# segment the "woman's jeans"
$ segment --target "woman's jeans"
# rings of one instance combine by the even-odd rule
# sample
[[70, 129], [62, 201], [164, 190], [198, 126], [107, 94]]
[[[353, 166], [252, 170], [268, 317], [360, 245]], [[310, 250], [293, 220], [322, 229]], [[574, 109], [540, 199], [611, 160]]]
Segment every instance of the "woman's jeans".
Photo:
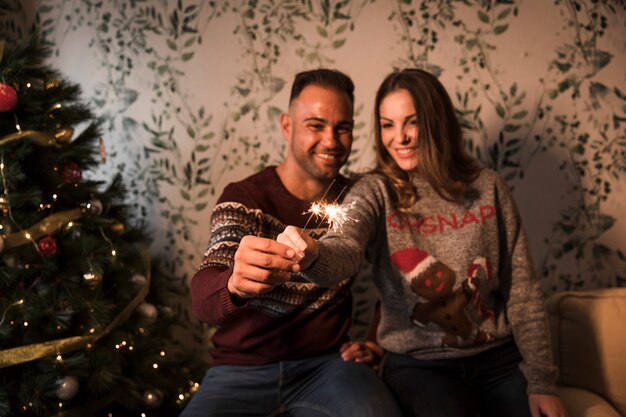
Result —
[[344, 417], [400, 417], [400, 411], [393, 397], [383, 382], [369, 366], [353, 362], [344, 362], [337, 353], [325, 356], [299, 360], [285, 361], [260, 366], [238, 365], [221, 365], [210, 368], [205, 375], [200, 388], [182, 413], [181, 417], [235, 416], [239, 417], [250, 416]]
[[526, 389], [527, 381], [519, 369], [521, 357], [515, 344], [511, 342], [471, 357], [439, 360], [420, 360], [404, 355], [388, 353], [385, 359], [383, 371], [383, 378], [397, 399], [406, 417], [477, 417], [480, 412], [480, 417], [531, 417]]

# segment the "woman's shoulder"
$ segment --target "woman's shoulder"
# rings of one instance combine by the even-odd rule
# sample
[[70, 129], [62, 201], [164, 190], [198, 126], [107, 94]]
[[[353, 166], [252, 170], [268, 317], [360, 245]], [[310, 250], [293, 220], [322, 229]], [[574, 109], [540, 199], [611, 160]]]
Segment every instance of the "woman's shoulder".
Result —
[[386, 188], [388, 181], [387, 177], [383, 174], [378, 172], [370, 172], [363, 174], [359, 177], [357, 183], [354, 185], [359, 185], [360, 187], [375, 188]]
[[389, 181], [385, 174], [374, 172], [367, 172], [369, 173], [360, 174], [354, 178], [356, 182], [352, 186], [350, 190], [352, 194], [364, 195], [381, 194], [379, 193], [389, 194]]
[[481, 172], [475, 182], [473, 183], [472, 188], [480, 195], [486, 193], [493, 196], [498, 199], [511, 199], [512, 195], [511, 191], [507, 183], [499, 173], [493, 170], [485, 168]]
[[480, 187], [491, 186], [495, 185], [499, 187], [505, 185], [504, 181], [499, 173], [491, 169], [487, 168], [483, 168], [480, 172], [477, 178], [474, 183], [476, 186]]

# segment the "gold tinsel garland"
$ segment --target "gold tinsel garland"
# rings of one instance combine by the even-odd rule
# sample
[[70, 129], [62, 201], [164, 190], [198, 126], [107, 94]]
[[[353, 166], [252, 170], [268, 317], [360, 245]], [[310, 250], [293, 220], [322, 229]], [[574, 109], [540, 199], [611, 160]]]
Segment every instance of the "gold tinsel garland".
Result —
[[54, 213], [27, 229], [22, 231], [8, 234], [1, 236], [4, 240], [4, 250], [22, 245], [31, 242], [33, 242], [46, 235], [53, 233], [66, 224], [81, 216], [83, 210], [79, 208], [63, 211]]
[[106, 326], [104, 330], [94, 335], [77, 336], [34, 344], [7, 349], [0, 351], [0, 369], [11, 366], [28, 362], [48, 356], [59, 355], [83, 348], [88, 348], [88, 345], [92, 345], [105, 336], [128, 319], [134, 310], [145, 298], [149, 291], [151, 270], [150, 272], [150, 256], [148, 250], [144, 249], [142, 252], [142, 258], [144, 265], [146, 281], [137, 294], [125, 308]]
[[33, 140], [37, 145], [46, 146], [52, 145], [56, 143], [54, 135], [47, 133], [39, 131], [28, 130], [26, 131], [19, 131], [5, 136], [0, 139], [0, 146], [4, 145], [13, 141], [29, 138]]

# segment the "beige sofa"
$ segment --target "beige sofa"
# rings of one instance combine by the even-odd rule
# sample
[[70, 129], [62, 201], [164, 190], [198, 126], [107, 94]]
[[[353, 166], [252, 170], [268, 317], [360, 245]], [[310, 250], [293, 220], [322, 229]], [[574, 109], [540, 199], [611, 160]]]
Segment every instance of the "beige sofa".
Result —
[[551, 336], [555, 359], [560, 372], [560, 394], [569, 412], [571, 417], [626, 417], [626, 288], [611, 288], [605, 289], [579, 291], [558, 293], [550, 297], [547, 303], [551, 329]]

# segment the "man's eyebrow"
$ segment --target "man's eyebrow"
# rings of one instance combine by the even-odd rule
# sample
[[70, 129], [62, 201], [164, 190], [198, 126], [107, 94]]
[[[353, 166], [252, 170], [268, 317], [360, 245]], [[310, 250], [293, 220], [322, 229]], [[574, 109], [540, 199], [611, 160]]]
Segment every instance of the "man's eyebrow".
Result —
[[310, 121], [314, 121], [326, 124], [329, 122], [326, 119], [318, 117], [309, 117], [304, 119], [305, 122]]
[[[309, 121], [318, 122], [324, 124], [329, 124], [328, 120], [325, 119], [320, 117], [309, 117], [304, 119], [305, 122], [311, 122]], [[336, 124], [339, 125], [348, 125], [353, 126], [355, 121], [351, 120], [341, 120]]]

